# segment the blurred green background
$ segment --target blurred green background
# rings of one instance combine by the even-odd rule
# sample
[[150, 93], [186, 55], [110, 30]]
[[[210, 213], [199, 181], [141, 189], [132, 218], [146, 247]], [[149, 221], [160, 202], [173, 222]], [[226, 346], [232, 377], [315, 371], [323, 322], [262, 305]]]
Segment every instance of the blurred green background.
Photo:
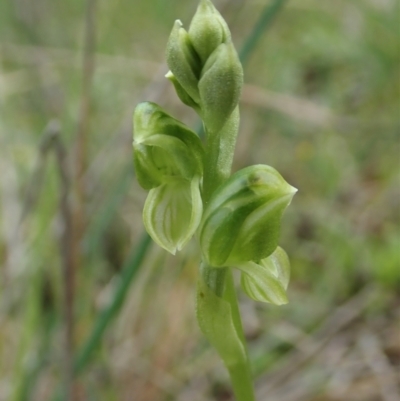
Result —
[[[165, 47], [174, 20], [180, 18], [187, 27], [196, 8], [197, 1], [159, 0], [0, 0], [0, 401], [51, 400], [72, 388], [69, 400], [130, 401], [233, 401], [227, 374], [215, 352], [211, 349], [198, 330], [193, 306], [199, 251], [195, 240], [175, 258], [144, 238], [141, 213], [146, 194], [135, 181], [131, 158], [132, 112], [138, 101], [153, 100], [193, 128], [199, 123], [191, 109], [181, 105], [166, 78]], [[292, 271], [288, 306], [279, 307], [251, 302], [238, 290], [259, 401], [399, 401], [400, 364], [400, 140], [400, 2], [396, 0], [276, 1], [214, 0], [230, 27], [237, 49], [248, 43], [260, 17], [271, 16], [245, 62], [245, 83], [241, 103], [241, 126], [234, 163], [234, 170], [259, 162], [273, 166], [299, 191], [285, 215], [281, 243], [291, 257]], [[74, 362], [76, 378], [70, 377]]]

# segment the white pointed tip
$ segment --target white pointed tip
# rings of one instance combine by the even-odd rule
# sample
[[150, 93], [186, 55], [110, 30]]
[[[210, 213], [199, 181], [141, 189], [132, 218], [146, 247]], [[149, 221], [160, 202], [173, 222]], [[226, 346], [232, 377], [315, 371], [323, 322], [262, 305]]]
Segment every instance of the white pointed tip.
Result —
[[298, 189], [289, 185], [288, 186], [286, 189], [285, 187], [286, 191], [282, 196], [282, 201], [284, 201], [286, 200], [290, 202], [286, 205], [288, 206], [291, 202], [294, 196], [298, 190], [296, 190]]
[[[165, 246], [167, 245], [160, 243], [162, 242], [156, 241], [155, 242], [159, 243], [158, 244], [158, 245], [171, 254], [175, 256], [178, 249], [177, 248], [177, 247]], [[154, 240], [154, 238], [152, 239]]]
[[165, 73], [165, 78], [169, 79], [173, 77], [174, 76], [172, 72], [170, 71], [168, 71], [166, 75]]

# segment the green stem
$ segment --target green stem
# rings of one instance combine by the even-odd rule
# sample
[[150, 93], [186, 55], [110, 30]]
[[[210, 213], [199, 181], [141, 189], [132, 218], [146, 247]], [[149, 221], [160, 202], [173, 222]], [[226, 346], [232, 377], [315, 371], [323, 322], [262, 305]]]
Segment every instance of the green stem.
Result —
[[226, 275], [225, 285], [224, 298], [230, 304], [232, 312], [233, 321], [236, 330], [240, 339], [245, 347], [246, 342], [242, 325], [238, 303], [233, 277], [232, 270], [231, 268], [227, 268], [228, 271]]
[[199, 325], [203, 333], [216, 350], [223, 361], [229, 373], [231, 380], [234, 393], [237, 401], [255, 401], [253, 386], [249, 361], [247, 353], [246, 344], [241, 321], [231, 268], [215, 268], [202, 263], [200, 264], [200, 275], [198, 283], [197, 314]]
[[203, 198], [204, 206], [206, 206], [212, 194], [224, 181], [228, 179], [231, 173], [231, 169], [234, 153], [239, 125], [239, 109], [237, 106], [220, 132], [217, 133], [209, 132], [206, 126], [206, 147], [204, 165], [203, 190]]
[[237, 333], [243, 345], [245, 352], [245, 360], [241, 361], [239, 364], [228, 367], [229, 374], [231, 379], [235, 395], [238, 401], [243, 400], [251, 401], [255, 400], [250, 365], [247, 350], [246, 341], [244, 335], [236, 293], [231, 268], [227, 268], [228, 271], [226, 275], [224, 298], [230, 304], [232, 313], [233, 322]]
[[[197, 307], [197, 315], [201, 329], [210, 342], [216, 349], [227, 367], [237, 401], [254, 401], [255, 399], [245, 341], [231, 268], [215, 268], [202, 263], [200, 269], [199, 295]], [[206, 126], [206, 148], [204, 164], [203, 193], [203, 201], [206, 206], [215, 190], [229, 178], [233, 159], [239, 125], [239, 110], [237, 106], [221, 131], [217, 133], [209, 132]], [[217, 321], [224, 318], [224, 325]], [[204, 291], [204, 284], [208, 290]], [[217, 316], [222, 312], [224, 316]]]
[[247, 366], [248, 362], [247, 361], [239, 364], [228, 367], [229, 376], [230, 376], [234, 393], [237, 401], [255, 401], [255, 397], [254, 392], [250, 370]]
[[222, 298], [225, 290], [225, 282], [226, 274], [229, 268], [214, 268], [204, 263], [201, 263], [200, 268], [200, 272], [203, 280], [207, 285], [210, 290], [216, 295]]

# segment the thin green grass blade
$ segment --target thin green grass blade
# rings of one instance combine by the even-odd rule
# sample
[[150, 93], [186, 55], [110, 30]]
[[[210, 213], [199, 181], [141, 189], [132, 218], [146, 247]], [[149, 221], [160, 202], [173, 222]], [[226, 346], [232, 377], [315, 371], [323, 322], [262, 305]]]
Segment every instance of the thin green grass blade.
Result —
[[129, 288], [132, 281], [138, 271], [141, 264], [149, 248], [150, 248], [151, 240], [147, 233], [143, 233], [138, 245], [132, 248], [131, 252], [123, 266], [123, 271], [120, 280], [119, 287], [116, 289], [114, 297], [108, 307], [101, 313], [97, 319], [91, 334], [86, 342], [78, 353], [74, 367], [75, 374], [79, 374], [85, 367], [88, 363], [93, 352], [97, 348], [108, 325], [120, 309], [124, 301]]
[[259, 19], [253, 29], [251, 33], [246, 40], [242, 46], [239, 52], [239, 58], [243, 64], [246, 62], [258, 43], [262, 35], [272, 24], [280, 11], [288, 0], [274, 0], [267, 6], [265, 8]]
[[108, 199], [104, 202], [105, 204], [97, 214], [98, 216], [89, 227], [83, 239], [83, 246], [86, 252], [91, 256], [98, 249], [102, 236], [107, 228], [110, 224], [119, 206], [125, 197], [125, 195], [129, 188], [133, 174], [131, 164], [127, 164], [123, 168], [119, 178], [111, 190]]

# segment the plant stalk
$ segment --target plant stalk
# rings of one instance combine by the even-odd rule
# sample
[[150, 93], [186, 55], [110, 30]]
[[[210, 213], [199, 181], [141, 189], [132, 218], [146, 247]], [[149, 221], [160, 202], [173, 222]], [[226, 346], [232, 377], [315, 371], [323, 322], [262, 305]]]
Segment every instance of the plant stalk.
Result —
[[241, 361], [239, 364], [227, 367], [228, 369], [235, 395], [236, 395], [237, 401], [254, 401], [255, 399], [253, 384], [250, 366], [241, 318], [238, 304], [236, 291], [231, 268], [227, 268], [228, 272], [226, 273], [224, 299], [228, 301], [231, 307], [233, 322], [236, 330], [245, 350], [245, 360]]
[[204, 163], [203, 192], [203, 202], [205, 207], [206, 207], [211, 196], [216, 189], [228, 179], [231, 174], [231, 169], [239, 126], [239, 108], [236, 106], [229, 119], [223, 127], [220, 132], [215, 133], [207, 131], [209, 130], [205, 126], [206, 140], [206, 147]]
[[[228, 370], [232, 383], [234, 393], [237, 401], [254, 401], [255, 399], [247, 351], [231, 268], [213, 268], [202, 261], [200, 271], [200, 278], [214, 295], [206, 295], [201, 289], [201, 284], [199, 284], [201, 298], [198, 302], [198, 316], [199, 324], [205, 335], [218, 352]], [[214, 191], [230, 177], [239, 124], [239, 110], [237, 106], [230, 118], [220, 132], [216, 133], [209, 132], [205, 126], [206, 140], [206, 148], [204, 164], [203, 193], [203, 202], [206, 207]], [[217, 340], [219, 327], [212, 319], [207, 323], [202, 322], [202, 309], [207, 302], [211, 304], [215, 303], [215, 307], [227, 308], [228, 312], [226, 317], [236, 334], [236, 341], [232, 341], [231, 347], [235, 348], [232, 352]]]

